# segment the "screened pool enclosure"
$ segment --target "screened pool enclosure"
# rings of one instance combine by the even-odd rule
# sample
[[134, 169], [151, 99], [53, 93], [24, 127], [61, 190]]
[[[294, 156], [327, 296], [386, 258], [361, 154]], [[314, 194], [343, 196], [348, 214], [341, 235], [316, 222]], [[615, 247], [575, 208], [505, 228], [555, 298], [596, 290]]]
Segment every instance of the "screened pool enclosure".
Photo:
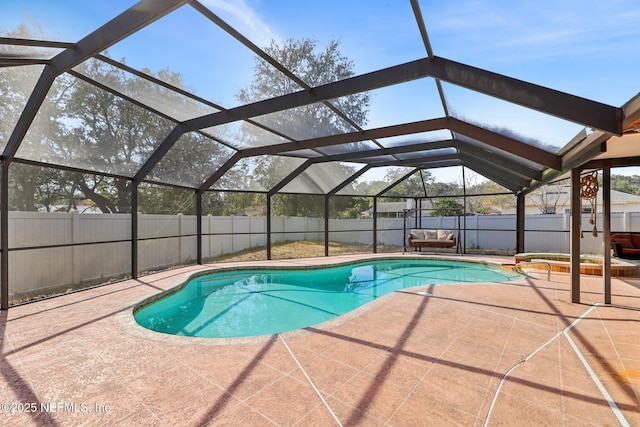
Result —
[[[503, 15], [515, 25], [477, 22], [473, 28], [456, 27], [456, 14], [473, 14], [419, 0], [391, 2], [319, 2], [301, 7], [288, 2], [240, 2], [169, 0], [117, 1], [107, 4], [76, 2], [34, 2], [26, 5], [10, 0], [0, 20], [0, 144], [2, 151], [0, 196], [1, 307], [180, 264], [212, 262], [243, 251], [258, 250], [262, 259], [301, 255], [297, 248], [290, 255], [276, 250], [284, 242], [316, 242], [311, 257], [350, 252], [399, 251], [403, 243], [403, 209], [426, 209], [437, 214], [412, 219], [417, 226], [454, 229], [455, 211], [464, 211], [464, 247], [505, 250], [523, 251], [528, 238], [545, 227], [532, 225], [528, 232], [524, 212], [525, 197], [546, 184], [591, 169], [637, 165], [640, 102], [633, 72], [611, 70], [620, 65], [621, 40], [634, 41], [631, 22], [605, 23], [596, 34], [572, 40], [564, 53], [530, 49], [515, 16]], [[582, 26], [601, 22], [601, 10], [585, 8]], [[624, 69], [637, 69], [638, 59], [628, 57]], [[515, 207], [516, 215], [498, 215], [505, 206]]]

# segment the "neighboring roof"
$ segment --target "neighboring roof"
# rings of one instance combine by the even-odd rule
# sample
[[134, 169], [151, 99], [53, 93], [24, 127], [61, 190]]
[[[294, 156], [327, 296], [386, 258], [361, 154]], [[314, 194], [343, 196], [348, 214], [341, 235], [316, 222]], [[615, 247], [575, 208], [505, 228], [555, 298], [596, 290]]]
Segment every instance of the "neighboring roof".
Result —
[[[611, 190], [611, 204], [640, 204], [640, 196], [635, 195], [615, 190]], [[599, 191], [596, 199], [598, 204], [602, 204], [603, 197], [602, 195], [602, 191]]]
[[[384, 9], [383, 2], [367, 4], [367, 16], [382, 19], [404, 13], [402, 32], [406, 45], [392, 33], [396, 30], [364, 21], [358, 31], [369, 36], [362, 47], [373, 67], [349, 79], [310, 84], [258, 47], [265, 34], [257, 37], [254, 32], [264, 28], [247, 27], [224, 7], [216, 8], [217, 3], [180, 0], [144, 1], [99, 24], [87, 36], [67, 42], [0, 37], [0, 67], [10, 71], [26, 67], [40, 67], [43, 71], [24, 84], [32, 88], [31, 95], [4, 144], [2, 158], [6, 165], [15, 160], [91, 173], [103, 173], [139, 182], [153, 182], [192, 188], [201, 193], [211, 189], [243, 190], [226, 182], [221, 188], [221, 179], [241, 161], [261, 156], [281, 156], [289, 167], [280, 183], [260, 191], [312, 194], [333, 194], [376, 168], [397, 168], [409, 174], [419, 170], [463, 165], [514, 192], [524, 192], [599, 155], [612, 135], [623, 140], [623, 129], [632, 130], [640, 112], [640, 103], [635, 97], [620, 107], [577, 96], [452, 59], [457, 52], [434, 52], [428, 33], [459, 35], [460, 28], [443, 26], [438, 18], [426, 23], [419, 1], [393, 2], [393, 10]], [[40, 146], [40, 150], [20, 149], [26, 136], [58, 75], [72, 76], [76, 81], [99, 88], [165, 119], [172, 130], [145, 155], [132, 159], [130, 164], [89, 164], [82, 159], [57, 159]], [[154, 28], [154, 45], [163, 45], [163, 35], [182, 40], [184, 48], [205, 39], [208, 45], [229, 48], [224, 58], [244, 55], [257, 58], [291, 79], [292, 92], [241, 106], [229, 101], [222, 106], [129, 65], [104, 56], [106, 50], [127, 42], [136, 45], [136, 36], [148, 27]], [[285, 113], [296, 117], [300, 108], [310, 105], [329, 110], [333, 120], [344, 123], [344, 132], [320, 135], [302, 122], [296, 130], [280, 126], [277, 117]], [[388, 102], [374, 112], [382, 118], [401, 110], [401, 118], [368, 126], [340, 109], [340, 100], [365, 91], [382, 97]], [[132, 78], [141, 79], [158, 92], [136, 94], [90, 76], [84, 68], [92, 59]], [[180, 156], [173, 151], [189, 135], [197, 135], [204, 157], [221, 154], [219, 163], [196, 170], [193, 164], [180, 164]], [[288, 6], [289, 12], [308, 24], [336, 22], [344, 12], [325, 2], [315, 2], [312, 15]], [[194, 112], [162, 104], [162, 93], [170, 93], [199, 106]], [[225, 81], [212, 79], [210, 85], [226, 85], [245, 70], [235, 70], [231, 61], [220, 61], [219, 68], [229, 67]], [[356, 18], [332, 30], [333, 39], [350, 39]], [[584, 67], [603, 62], [598, 55], [589, 53], [590, 39], [581, 44]], [[403, 110], [407, 97], [418, 93], [423, 102], [424, 112]], [[173, 31], [172, 19], [190, 19], [194, 23], [190, 35]], [[348, 177], [324, 172], [335, 164], [355, 165], [355, 172]], [[547, 144], [558, 137], [549, 122], [570, 130], [560, 147]], [[545, 64], [557, 73], [565, 72], [568, 82], [581, 67]], [[260, 137], [249, 141], [232, 131], [240, 125], [254, 129]], [[525, 117], [530, 127], [527, 135], [515, 127], [515, 115]], [[410, 52], [398, 63], [383, 62], [392, 51]], [[539, 58], [523, 55], [516, 66], [539, 66]], [[267, 12], [257, 13], [250, 22], [267, 22]], [[451, 9], [442, 9], [440, 19], [456, 19]], [[520, 42], [500, 37], [494, 43], [504, 46]], [[624, 26], [608, 26], [607, 34], [620, 28], [619, 38], [625, 37]], [[190, 63], [196, 68], [205, 58], [195, 54]], [[170, 60], [182, 52], [164, 50]], [[436, 6], [424, 4], [426, 13]], [[475, 50], [477, 45], [469, 43], [467, 50]], [[137, 51], [147, 49], [150, 45], [139, 45]], [[481, 108], [467, 113], [475, 105]], [[624, 148], [620, 155], [630, 155]]]
[[[611, 204], [636, 204], [640, 205], [640, 196], [612, 189], [610, 192], [611, 196]], [[570, 197], [570, 185], [564, 185], [561, 190], [561, 194], [564, 195], [564, 199], [568, 202]], [[598, 191], [596, 199], [597, 204], [603, 204], [603, 191]], [[533, 201], [527, 198], [527, 205], [534, 205]], [[552, 190], [550, 194], [558, 194]]]
[[[403, 212], [407, 207], [407, 202], [377, 202], [376, 208], [378, 213], [392, 213]], [[363, 212], [373, 213], [373, 207]]]

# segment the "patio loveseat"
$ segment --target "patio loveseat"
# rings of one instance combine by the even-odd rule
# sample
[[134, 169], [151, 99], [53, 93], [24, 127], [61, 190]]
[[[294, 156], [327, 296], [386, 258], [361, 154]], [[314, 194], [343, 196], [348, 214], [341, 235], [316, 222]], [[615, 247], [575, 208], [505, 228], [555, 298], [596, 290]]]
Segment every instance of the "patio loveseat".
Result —
[[640, 234], [632, 233], [615, 233], [611, 235], [611, 245], [614, 252], [614, 256], [622, 258], [640, 258]]
[[408, 245], [417, 249], [418, 248], [428, 247], [433, 248], [448, 248], [455, 247], [457, 242], [455, 236], [451, 231], [445, 230], [421, 229], [411, 229], [407, 237]]

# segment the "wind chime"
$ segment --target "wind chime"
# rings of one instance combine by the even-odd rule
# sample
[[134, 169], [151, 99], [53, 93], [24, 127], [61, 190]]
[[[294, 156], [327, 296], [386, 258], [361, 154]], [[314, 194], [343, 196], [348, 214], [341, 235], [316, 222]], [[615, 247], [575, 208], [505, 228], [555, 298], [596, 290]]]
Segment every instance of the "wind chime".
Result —
[[[580, 180], [580, 197], [589, 201], [591, 208], [591, 215], [588, 223], [593, 224], [592, 233], [595, 238], [598, 235], [596, 221], [597, 216], [596, 199], [599, 188], [598, 179], [598, 171], [593, 171], [582, 176]], [[581, 226], [580, 233], [580, 237], [583, 238], [584, 236]]]

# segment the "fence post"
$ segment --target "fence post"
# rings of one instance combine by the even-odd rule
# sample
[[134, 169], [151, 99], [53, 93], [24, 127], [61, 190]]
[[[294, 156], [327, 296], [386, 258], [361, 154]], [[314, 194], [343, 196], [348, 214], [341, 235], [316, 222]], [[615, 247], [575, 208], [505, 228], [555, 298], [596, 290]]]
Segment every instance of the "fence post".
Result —
[[[81, 247], [75, 246], [71, 246], [72, 252], [72, 269], [71, 280], [73, 284], [77, 283], [81, 280], [78, 268], [81, 264], [81, 260], [78, 259], [80, 255]], [[73, 211], [70, 218], [71, 220], [71, 243], [79, 243], [80, 239], [79, 220], [79, 215], [78, 211]]]
[[630, 212], [623, 212], [623, 216], [624, 230], [621, 230], [627, 232], [631, 232], [631, 215], [628, 213]]
[[182, 213], [178, 213], [178, 242], [178, 264], [181, 264], [182, 260], [182, 217]]
[[235, 251], [235, 235], [234, 231], [235, 227], [235, 216], [233, 215], [231, 215], [231, 231], [230, 229], [231, 235], [231, 249], [230, 253], [234, 253]]
[[563, 232], [564, 238], [564, 250], [569, 253], [570, 245], [570, 232], [571, 220], [571, 216], [569, 212], [565, 210], [564, 217], [564, 234]]

